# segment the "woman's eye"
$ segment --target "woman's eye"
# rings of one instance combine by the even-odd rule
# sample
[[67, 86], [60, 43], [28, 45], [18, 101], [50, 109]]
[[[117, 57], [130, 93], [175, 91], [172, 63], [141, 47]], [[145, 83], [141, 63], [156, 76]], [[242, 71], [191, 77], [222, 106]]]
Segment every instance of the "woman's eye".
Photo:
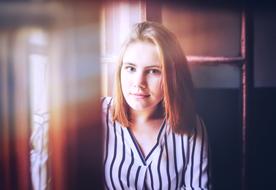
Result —
[[135, 70], [135, 68], [131, 66], [126, 66], [125, 69], [129, 72], [134, 72]]
[[160, 70], [156, 69], [151, 69], [147, 72], [150, 74], [160, 74], [162, 72]]

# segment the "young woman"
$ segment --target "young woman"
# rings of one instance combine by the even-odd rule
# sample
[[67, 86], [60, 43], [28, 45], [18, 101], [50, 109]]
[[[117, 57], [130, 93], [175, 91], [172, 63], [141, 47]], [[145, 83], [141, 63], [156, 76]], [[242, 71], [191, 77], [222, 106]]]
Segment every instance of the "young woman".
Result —
[[105, 146], [104, 157], [105, 189], [111, 189], [200, 189], [209, 189], [208, 150], [206, 130], [202, 122], [195, 112], [193, 85], [185, 56], [175, 36], [162, 25], [152, 22], [143, 22], [135, 25], [129, 37], [124, 44], [119, 60], [115, 77], [115, 90], [113, 98], [107, 97], [103, 99], [103, 119], [105, 131]]

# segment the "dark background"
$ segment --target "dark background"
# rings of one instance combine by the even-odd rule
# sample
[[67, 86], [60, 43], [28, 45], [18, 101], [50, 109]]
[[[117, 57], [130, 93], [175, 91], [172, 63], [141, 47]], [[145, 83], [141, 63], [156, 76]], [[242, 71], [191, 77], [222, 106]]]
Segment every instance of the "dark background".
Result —
[[[276, 16], [275, 7], [272, 3], [267, 1], [257, 2], [252, 1], [244, 4], [233, 2], [229, 6], [245, 7], [251, 18], [249, 38], [248, 71], [247, 117], [246, 136], [246, 141], [242, 142], [242, 125], [241, 121], [242, 117], [241, 111], [241, 86], [236, 85], [236, 78], [229, 79], [231, 88], [224, 88], [223, 85], [218, 88], [214, 87], [210, 88], [208, 86], [216, 86], [220, 81], [211, 79], [205, 88], [197, 88], [196, 93], [198, 110], [200, 114], [204, 119], [208, 129], [210, 141], [211, 149], [213, 177], [212, 177], [214, 189], [218, 190], [223, 189], [247, 189], [251, 190], [264, 189], [275, 189], [275, 174], [276, 168], [274, 163], [276, 159], [275, 152], [276, 124], [275, 118], [276, 112]], [[246, 147], [245, 165], [242, 164], [243, 157], [242, 150], [242, 146]], [[245, 166], [245, 176], [242, 175], [241, 170]], [[208, 6], [214, 6], [211, 2]], [[232, 70], [228, 72], [237, 72]], [[238, 71], [239, 75], [242, 72]]]
[[[219, 72], [223, 75], [229, 75], [228, 79], [225, 83], [220, 81], [221, 77], [206, 79], [202, 85], [196, 88], [197, 109], [200, 115], [205, 121], [208, 131], [211, 150], [212, 178], [213, 186], [215, 190], [235, 190], [246, 189], [250, 190], [271, 189], [275, 188], [275, 173], [276, 169], [275, 162], [276, 158], [275, 154], [276, 124], [275, 118], [276, 114], [276, 10], [274, 4], [268, 1], [231, 1], [216, 0], [212, 1], [187, 1], [187, 3], [199, 7], [222, 7], [241, 8], [246, 10], [249, 15], [249, 19], [248, 48], [248, 75], [247, 114], [246, 141], [242, 141], [242, 109], [241, 70], [240, 66], [232, 66], [221, 68], [218, 66], [208, 66], [208, 68], [202, 68], [205, 66], [192, 66], [192, 72], [195, 79], [199, 77], [203, 74], [212, 70], [213, 76]], [[13, 25], [5, 16], [4, 20], [0, 13], [0, 29], [4, 29], [4, 27]], [[39, 1], [16, 1], [0, 0], [0, 3], [34, 3]], [[83, 189], [88, 186], [92, 186], [101, 182], [90, 180], [85, 178], [88, 182], [82, 184]], [[0, 166], [0, 188], [3, 183], [3, 171]], [[101, 171], [91, 170], [89, 172], [96, 176]], [[245, 158], [243, 158], [242, 147], [246, 148]], [[76, 183], [80, 183], [83, 178], [80, 175]], [[242, 174], [242, 168], [245, 168], [245, 175]], [[25, 24], [19, 18], [19, 24]], [[78, 151], [83, 152], [87, 151], [79, 148]], [[12, 170], [17, 171], [13, 166]], [[84, 171], [80, 166], [79, 170]], [[184, 3], [176, 2], [182, 5]], [[18, 19], [10, 18], [14, 20]]]

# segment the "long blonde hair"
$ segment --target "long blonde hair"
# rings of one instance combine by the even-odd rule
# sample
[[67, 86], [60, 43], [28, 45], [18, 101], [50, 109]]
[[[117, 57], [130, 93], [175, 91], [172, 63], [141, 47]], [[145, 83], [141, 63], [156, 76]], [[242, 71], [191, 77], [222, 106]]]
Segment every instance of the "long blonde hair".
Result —
[[162, 81], [164, 97], [162, 103], [166, 120], [174, 132], [182, 134], [186, 133], [190, 134], [196, 126], [196, 119], [194, 95], [194, 88], [187, 62], [187, 60], [177, 39], [173, 33], [160, 24], [153, 22], [142, 22], [142, 23], [135, 24], [129, 37], [125, 42], [121, 50], [115, 74], [114, 98], [113, 111], [113, 120], [119, 121], [123, 126], [127, 127], [130, 125], [129, 108], [123, 96], [121, 84], [121, 75], [120, 75], [123, 57], [126, 50], [131, 43], [139, 41], [153, 43], [158, 49], [161, 63], [162, 75], [163, 80]]

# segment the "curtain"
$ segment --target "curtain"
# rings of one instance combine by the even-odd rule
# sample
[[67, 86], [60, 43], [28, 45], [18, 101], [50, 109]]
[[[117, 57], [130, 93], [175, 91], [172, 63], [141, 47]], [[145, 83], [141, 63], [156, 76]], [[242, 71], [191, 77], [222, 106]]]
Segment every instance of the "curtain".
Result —
[[100, 79], [99, 38], [99, 4], [87, 4], [65, 5], [66, 12], [53, 26], [50, 31], [50, 41], [49, 52], [50, 56], [49, 99], [49, 177], [51, 189], [65, 190], [70, 189], [103, 189], [102, 176], [102, 147], [103, 143], [102, 138], [101, 113], [100, 104]]
[[[83, 1], [79, 3], [66, 3], [18, 4], [14, 7], [8, 6], [9, 10], [15, 10], [19, 13], [14, 13], [13, 21], [3, 27], [0, 31], [0, 159], [0, 189], [33, 189], [37, 190], [48, 189], [103, 189], [102, 146], [102, 134], [100, 100], [100, 85], [99, 18], [100, 4]], [[0, 21], [6, 20], [0, 17]]]
[[29, 144], [30, 127], [29, 111], [29, 104], [28, 94], [29, 90], [28, 81], [28, 70], [26, 52], [26, 34], [24, 31], [17, 28], [7, 28], [0, 31], [0, 106], [1, 104], [0, 111], [0, 189], [30, 189], [30, 161], [29, 153], [30, 149]]

